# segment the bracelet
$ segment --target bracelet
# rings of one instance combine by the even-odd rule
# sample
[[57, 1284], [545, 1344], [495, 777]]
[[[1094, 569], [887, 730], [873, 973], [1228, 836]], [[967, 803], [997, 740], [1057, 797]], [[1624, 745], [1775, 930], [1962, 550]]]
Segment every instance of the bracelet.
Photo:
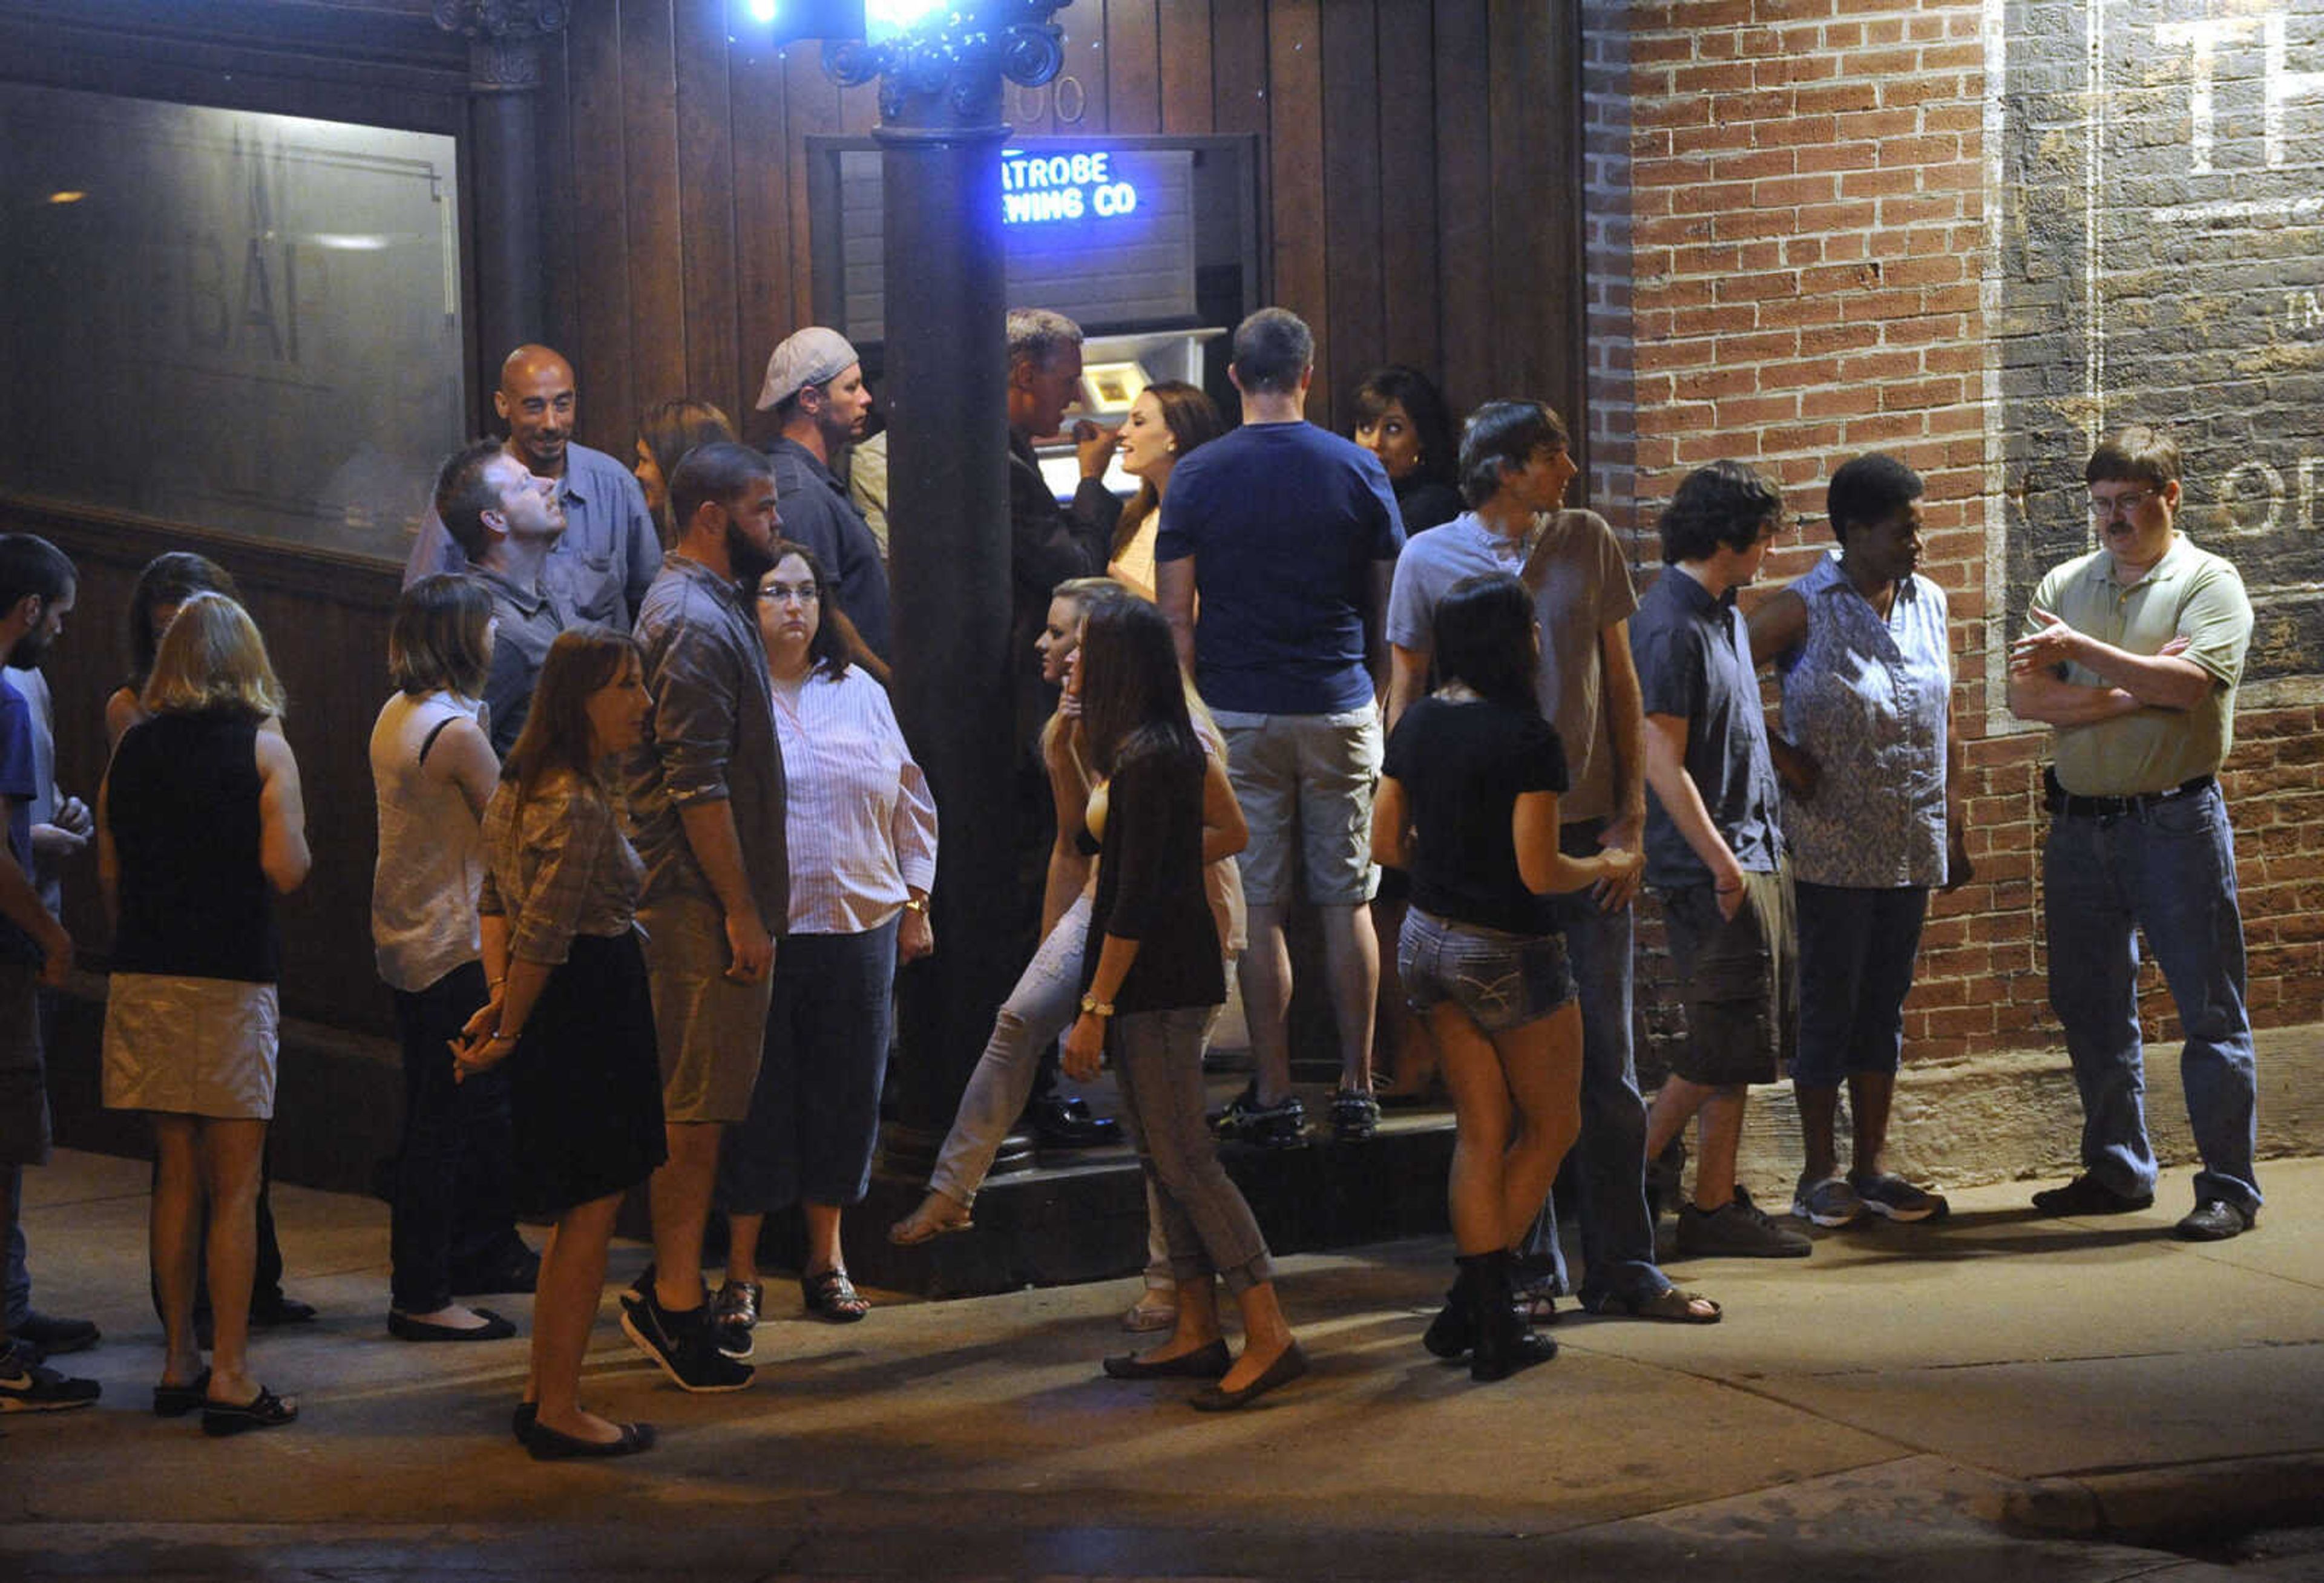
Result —
[[929, 909], [929, 903], [927, 897], [908, 897], [902, 905], [905, 910], [926, 916]]
[[520, 1041], [521, 1035], [497, 1031], [485, 1042], [488, 1044], [513, 1044]]
[[1079, 1002], [1081, 1011], [1105, 1020], [1115, 1015], [1115, 1006], [1110, 1001], [1099, 1001], [1092, 992], [1084, 992]]

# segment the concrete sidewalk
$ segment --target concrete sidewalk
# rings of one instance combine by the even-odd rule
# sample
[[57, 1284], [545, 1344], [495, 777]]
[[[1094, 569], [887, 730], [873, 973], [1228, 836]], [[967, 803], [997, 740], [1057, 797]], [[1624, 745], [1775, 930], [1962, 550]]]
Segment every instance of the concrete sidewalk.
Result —
[[[796, 1290], [770, 1291], [753, 1392], [692, 1398], [668, 1387], [618, 1335], [609, 1293], [586, 1392], [600, 1411], [657, 1422], [665, 1443], [648, 1456], [603, 1465], [533, 1465], [507, 1437], [526, 1343], [413, 1347], [385, 1337], [386, 1211], [374, 1201], [277, 1187], [291, 1291], [324, 1309], [318, 1325], [260, 1339], [257, 1372], [303, 1404], [298, 1426], [220, 1443], [146, 1413], [160, 1335], [144, 1299], [145, 1165], [74, 1154], [28, 1177], [27, 1228], [41, 1306], [97, 1318], [106, 1343], [60, 1364], [106, 1384], [96, 1411], [0, 1418], [0, 1576], [720, 1576], [1492, 1577], [1661, 1569], [1722, 1578], [1826, 1575], [2061, 1579], [2211, 1576], [2218, 1569], [2138, 1546], [2194, 1530], [2324, 1511], [2324, 1159], [2265, 1163], [2268, 1205], [2255, 1234], [2207, 1247], [2172, 1239], [2190, 1173], [2172, 1171], [2153, 1211], [2112, 1220], [2035, 1219], [2023, 1182], [1960, 1192], [1946, 1223], [1823, 1234], [1812, 1260], [1673, 1265], [1673, 1275], [1726, 1304], [1726, 1322], [1706, 1329], [1563, 1317], [1556, 1361], [1493, 1386], [1427, 1358], [1417, 1339], [1451, 1268], [1442, 1241], [1286, 1259], [1280, 1288], [1316, 1373], [1250, 1413], [1213, 1419], [1185, 1408], [1186, 1387], [1104, 1381], [1096, 1360], [1130, 1344], [1114, 1323], [1134, 1282], [880, 1307], [861, 1325], [834, 1329], [800, 1318]], [[614, 1270], [626, 1281], [645, 1252], [620, 1247]], [[529, 1297], [491, 1301], [526, 1322]]]

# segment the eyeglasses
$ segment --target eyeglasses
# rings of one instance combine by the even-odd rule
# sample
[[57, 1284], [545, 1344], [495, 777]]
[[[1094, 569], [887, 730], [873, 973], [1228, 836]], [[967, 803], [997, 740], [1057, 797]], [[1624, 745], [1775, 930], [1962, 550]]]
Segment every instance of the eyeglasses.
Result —
[[2096, 496], [2089, 497], [2088, 503], [2089, 514], [2094, 521], [2109, 521], [2118, 514], [2127, 517], [2135, 514], [2150, 501], [2160, 496], [2163, 491], [2149, 489], [2129, 492], [2108, 499]]
[[819, 591], [814, 583], [793, 584], [771, 582], [759, 588], [757, 598], [765, 603], [796, 603], [802, 605], [811, 605], [819, 603]]

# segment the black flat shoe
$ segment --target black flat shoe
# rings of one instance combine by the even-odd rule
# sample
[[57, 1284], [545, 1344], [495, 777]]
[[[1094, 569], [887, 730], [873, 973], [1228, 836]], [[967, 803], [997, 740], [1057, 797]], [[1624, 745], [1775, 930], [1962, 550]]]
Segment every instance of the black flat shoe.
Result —
[[466, 1328], [422, 1321], [391, 1310], [386, 1319], [388, 1332], [396, 1339], [412, 1342], [479, 1342], [503, 1339], [516, 1335], [513, 1322], [488, 1309], [477, 1308], [473, 1311], [485, 1323]]
[[524, 1435], [524, 1443], [533, 1459], [541, 1461], [622, 1457], [650, 1450], [656, 1442], [656, 1433], [651, 1424], [640, 1422], [618, 1424], [619, 1439], [603, 1442], [568, 1436], [541, 1425], [536, 1420]]
[[1106, 1357], [1101, 1366], [1107, 1377], [1126, 1380], [1174, 1377], [1216, 1380], [1226, 1373], [1232, 1362], [1223, 1339], [1173, 1358], [1150, 1361], [1138, 1354]]
[[540, 1265], [540, 1255], [521, 1246], [484, 1266], [453, 1273], [449, 1284], [450, 1294], [456, 1297], [503, 1294], [530, 1294], [536, 1291]]
[[203, 1403], [201, 1420], [204, 1434], [219, 1439], [255, 1430], [287, 1425], [297, 1419], [298, 1410], [295, 1400], [288, 1402], [262, 1386], [257, 1396], [248, 1403], [237, 1404], [208, 1400]]
[[190, 1383], [182, 1385], [159, 1384], [153, 1389], [152, 1410], [155, 1416], [167, 1419], [180, 1418], [204, 1407], [207, 1400], [207, 1391], [211, 1376], [211, 1370], [206, 1367], [198, 1377]]
[[535, 1402], [521, 1402], [512, 1412], [511, 1422], [512, 1433], [520, 1444], [525, 1444], [537, 1421], [538, 1406]]
[[249, 1322], [253, 1329], [271, 1329], [311, 1322], [318, 1317], [318, 1310], [312, 1305], [291, 1297], [278, 1293], [263, 1300], [254, 1300], [252, 1305]]
[[1198, 1392], [1189, 1400], [1194, 1410], [1212, 1413], [1240, 1410], [1271, 1391], [1305, 1376], [1310, 1366], [1299, 1346], [1295, 1341], [1256, 1378], [1241, 1389], [1230, 1391], [1215, 1385]]

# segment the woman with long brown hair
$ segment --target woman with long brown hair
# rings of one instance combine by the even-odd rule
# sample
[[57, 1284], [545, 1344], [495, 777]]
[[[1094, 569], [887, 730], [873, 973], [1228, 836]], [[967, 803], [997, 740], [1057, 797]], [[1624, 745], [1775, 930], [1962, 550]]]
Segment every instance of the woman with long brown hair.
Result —
[[1158, 526], [1160, 500], [1178, 458], [1223, 432], [1222, 419], [1209, 395], [1185, 382], [1167, 381], [1149, 385], [1135, 399], [1115, 438], [1123, 470], [1140, 480], [1140, 488], [1119, 517], [1113, 538], [1107, 575], [1149, 602], [1155, 597], [1154, 541]]
[[582, 1408], [578, 1396], [581, 1366], [600, 1302], [610, 1237], [622, 1198], [666, 1158], [660, 1081], [646, 970], [633, 919], [644, 869], [622, 832], [614, 766], [641, 741], [650, 704], [637, 644], [628, 635], [593, 626], [562, 632], [548, 650], [529, 716], [484, 817], [486, 862], [478, 911], [490, 999], [470, 1020], [454, 1056], [465, 1076], [509, 1062], [517, 1205], [555, 1219], [537, 1284], [530, 1377], [513, 1427], [536, 1459], [622, 1456], [649, 1449], [656, 1440], [650, 1424], [613, 1422]]

